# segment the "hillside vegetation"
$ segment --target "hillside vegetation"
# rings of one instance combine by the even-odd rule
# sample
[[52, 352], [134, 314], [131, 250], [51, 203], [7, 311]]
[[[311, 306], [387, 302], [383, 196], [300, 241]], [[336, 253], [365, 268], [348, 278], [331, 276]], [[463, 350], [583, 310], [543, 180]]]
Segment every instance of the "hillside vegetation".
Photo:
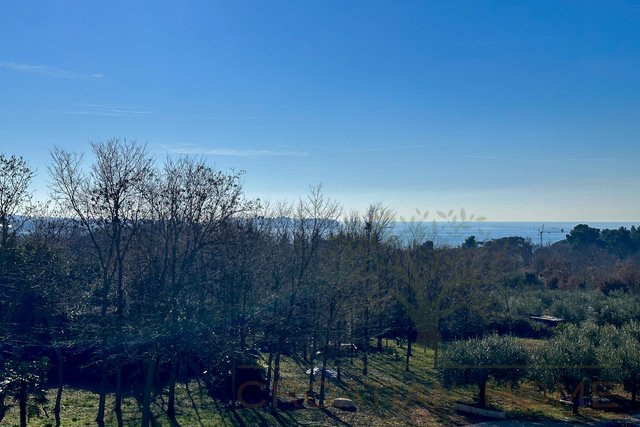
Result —
[[[362, 425], [463, 424], [470, 420], [455, 412], [452, 403], [459, 400], [483, 408], [499, 408], [513, 418], [570, 419], [624, 418], [635, 410], [640, 370], [640, 231], [636, 227], [605, 231], [579, 224], [559, 243], [541, 248], [518, 236], [481, 242], [469, 237], [462, 246], [434, 245], [436, 229], [424, 225], [430, 214], [418, 211], [405, 237], [390, 232], [396, 215], [382, 204], [372, 204], [366, 211], [344, 214], [341, 207], [316, 186], [297, 203], [267, 203], [245, 197], [240, 173], [218, 171], [199, 159], [184, 157], [158, 164], [140, 143], [111, 140], [93, 144], [91, 161], [62, 149], [53, 150], [50, 169], [51, 200], [35, 204], [28, 189], [34, 174], [25, 159], [0, 155], [0, 422], [21, 425], [142, 424], [192, 425], [325, 423]], [[435, 213], [463, 233], [466, 223], [485, 220], [462, 210]], [[360, 410], [346, 413], [329, 406], [335, 397], [353, 397]], [[308, 409], [292, 409], [296, 399], [305, 399]], [[242, 407], [260, 402], [261, 410]]]

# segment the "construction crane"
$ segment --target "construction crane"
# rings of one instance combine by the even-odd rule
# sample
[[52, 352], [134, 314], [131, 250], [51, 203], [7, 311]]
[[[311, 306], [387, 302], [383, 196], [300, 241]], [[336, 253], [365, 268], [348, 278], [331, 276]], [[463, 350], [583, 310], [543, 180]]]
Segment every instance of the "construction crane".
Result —
[[545, 224], [543, 224], [541, 228], [538, 229], [539, 235], [540, 247], [544, 246], [543, 245], [543, 237], [544, 233], [550, 234], [553, 233], [565, 233], [564, 228], [548, 227], [545, 231]]

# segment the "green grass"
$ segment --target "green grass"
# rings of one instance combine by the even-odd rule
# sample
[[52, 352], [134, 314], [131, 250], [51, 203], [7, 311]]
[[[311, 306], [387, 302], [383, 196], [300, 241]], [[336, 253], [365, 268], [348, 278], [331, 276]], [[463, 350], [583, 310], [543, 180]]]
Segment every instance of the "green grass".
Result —
[[[365, 377], [361, 376], [362, 362], [358, 357], [352, 366], [347, 359], [343, 361], [342, 383], [327, 380], [327, 405], [336, 397], [348, 397], [353, 399], [359, 407], [357, 413], [345, 412], [329, 407], [324, 409], [312, 408], [277, 412], [275, 416], [261, 409], [230, 408], [208, 396], [203, 385], [193, 380], [189, 385], [179, 384], [176, 392], [177, 416], [174, 424], [163, 414], [166, 407], [166, 396], [155, 396], [152, 407], [155, 426], [187, 426], [282, 425], [286, 426], [303, 425], [315, 426], [320, 425], [350, 426], [463, 425], [476, 420], [464, 417], [453, 410], [453, 404], [458, 400], [472, 402], [477, 391], [474, 387], [446, 390], [440, 386], [433, 368], [433, 351], [416, 346], [411, 361], [411, 372], [404, 372], [404, 349], [391, 344], [381, 352], [370, 355], [369, 374]], [[572, 415], [570, 406], [559, 403], [557, 393], [543, 394], [531, 384], [524, 383], [516, 389], [491, 384], [487, 393], [491, 405], [505, 410], [510, 418], [565, 421], [611, 420], [624, 418], [624, 414], [584, 408], [579, 419]], [[63, 392], [62, 426], [93, 426], [97, 405], [97, 394], [85, 390], [68, 388]], [[309, 379], [305, 373], [308, 366], [299, 359], [283, 357], [280, 396], [292, 395], [304, 397]], [[141, 420], [139, 400], [134, 396], [127, 396], [124, 401], [122, 423], [127, 426], [139, 425]], [[55, 392], [52, 388], [49, 392], [51, 407], [47, 408], [48, 418], [44, 412], [30, 420], [29, 426], [55, 425], [52, 410]], [[108, 396], [106, 426], [118, 425], [113, 409], [113, 396]], [[18, 426], [17, 408], [13, 408], [3, 421], [2, 426]], [[319, 392], [319, 379], [314, 389]]]

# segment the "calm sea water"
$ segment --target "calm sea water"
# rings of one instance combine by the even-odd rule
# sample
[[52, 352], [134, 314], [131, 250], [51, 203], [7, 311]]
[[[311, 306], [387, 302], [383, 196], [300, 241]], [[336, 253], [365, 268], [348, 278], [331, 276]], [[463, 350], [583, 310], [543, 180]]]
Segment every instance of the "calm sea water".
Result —
[[628, 222], [489, 222], [474, 222], [451, 224], [444, 222], [437, 222], [435, 226], [430, 222], [420, 223], [397, 222], [393, 229], [393, 233], [399, 236], [404, 240], [410, 240], [414, 238], [418, 241], [432, 240], [436, 245], [457, 246], [463, 243], [468, 236], [475, 236], [477, 241], [482, 241], [506, 237], [517, 236], [530, 239], [533, 244], [549, 245], [565, 239], [567, 234], [577, 225], [585, 223], [592, 227], [603, 229], [616, 229], [622, 226], [628, 228], [634, 225], [637, 227], [640, 223]]

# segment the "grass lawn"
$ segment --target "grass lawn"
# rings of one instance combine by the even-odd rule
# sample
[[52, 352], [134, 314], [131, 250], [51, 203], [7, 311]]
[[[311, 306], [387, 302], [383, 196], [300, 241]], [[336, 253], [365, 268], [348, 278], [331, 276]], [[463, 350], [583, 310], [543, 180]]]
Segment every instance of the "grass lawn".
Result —
[[[433, 369], [433, 351], [416, 345], [411, 362], [411, 373], [404, 372], [404, 348], [396, 347], [393, 340], [383, 352], [371, 354], [368, 377], [361, 376], [362, 362], [357, 358], [352, 366], [347, 359], [343, 361], [342, 383], [338, 384], [335, 380], [328, 380], [326, 392], [328, 404], [336, 397], [351, 397], [358, 406], [358, 412], [344, 412], [330, 407], [324, 409], [314, 408], [280, 411], [273, 415], [262, 409], [232, 408], [208, 396], [203, 385], [193, 380], [189, 385], [179, 384], [176, 392], [177, 415], [175, 424], [164, 415], [166, 396], [156, 396], [152, 407], [155, 426], [188, 426], [283, 425], [287, 426], [302, 425], [317, 426], [322, 425], [351, 426], [462, 425], [481, 420], [468, 418], [453, 411], [453, 404], [459, 400], [472, 403], [476, 388], [446, 390], [440, 386]], [[506, 411], [509, 418], [566, 421], [612, 420], [626, 418], [624, 413], [583, 408], [579, 419], [573, 416], [570, 406], [559, 403], [557, 392], [544, 394], [536, 389], [533, 384], [524, 383], [516, 389], [490, 385], [488, 392], [490, 404]], [[68, 388], [63, 392], [62, 426], [93, 426], [97, 405], [97, 394], [81, 389]], [[304, 397], [309, 379], [305, 373], [308, 367], [300, 360], [283, 357], [280, 396], [293, 395]], [[126, 396], [123, 406], [122, 425], [140, 425], [140, 403], [136, 396]], [[38, 417], [31, 417], [30, 426], [55, 425], [52, 409], [56, 391], [52, 388], [49, 392], [50, 407]], [[2, 422], [3, 426], [18, 426], [18, 412], [14, 406]], [[107, 411], [106, 425], [118, 425], [118, 421], [113, 411]], [[106, 408], [113, 408], [113, 396], [109, 396]], [[319, 391], [319, 379], [314, 390]]]

